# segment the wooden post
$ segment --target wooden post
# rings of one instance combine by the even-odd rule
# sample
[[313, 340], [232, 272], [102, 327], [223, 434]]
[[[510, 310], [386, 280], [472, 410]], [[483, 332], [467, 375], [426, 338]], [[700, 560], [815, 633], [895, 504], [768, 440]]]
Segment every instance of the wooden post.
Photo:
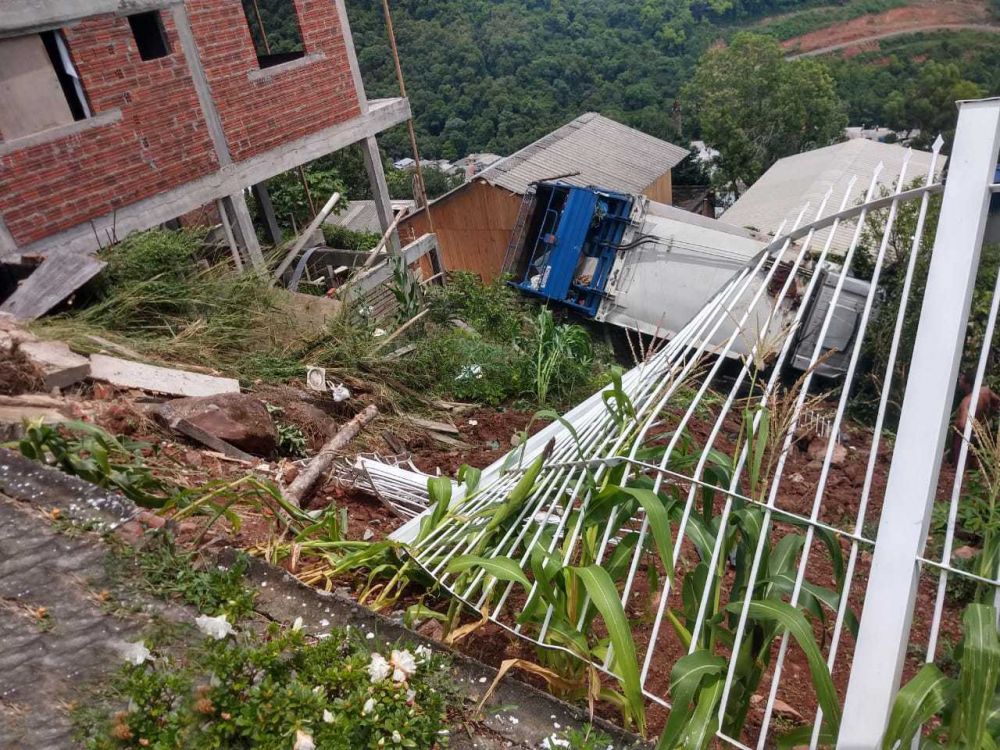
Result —
[[324, 445], [294, 481], [285, 493], [285, 497], [295, 505], [301, 507], [302, 501], [310, 496], [319, 481], [329, 470], [335, 458], [336, 453], [341, 450], [368, 424], [379, 414], [376, 406], [370, 405], [340, 429], [336, 435]]

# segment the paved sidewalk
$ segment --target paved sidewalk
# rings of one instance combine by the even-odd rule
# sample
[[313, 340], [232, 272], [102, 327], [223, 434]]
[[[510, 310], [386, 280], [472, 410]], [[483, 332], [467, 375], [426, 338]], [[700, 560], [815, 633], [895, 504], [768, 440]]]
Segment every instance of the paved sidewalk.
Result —
[[116, 647], [124, 641], [139, 639], [141, 630], [158, 618], [171, 621], [191, 617], [185, 609], [148, 597], [109, 577], [106, 567], [107, 547], [96, 532], [63, 533], [58, 529], [70, 519], [100, 528], [114, 528], [130, 518], [135, 508], [87, 483], [45, 469], [16, 455], [0, 450], [0, 748], [39, 749], [79, 747], [72, 739], [71, 706], [87, 697], [91, 685], [117, 671], [123, 660]]

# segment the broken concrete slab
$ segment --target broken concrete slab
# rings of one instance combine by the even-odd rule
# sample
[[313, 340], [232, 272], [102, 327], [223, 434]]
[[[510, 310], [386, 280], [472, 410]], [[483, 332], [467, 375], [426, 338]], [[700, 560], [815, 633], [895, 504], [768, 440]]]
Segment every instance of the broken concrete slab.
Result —
[[260, 400], [247, 394], [237, 393], [229, 393], [210, 396], [178, 399], [166, 402], [153, 408], [153, 416], [161, 423], [232, 457], [247, 460], [253, 459], [248, 454], [269, 456], [276, 450], [278, 441], [277, 429], [269, 412]]
[[105, 355], [95, 354], [90, 357], [90, 377], [95, 380], [105, 381], [122, 388], [134, 388], [159, 393], [187, 397], [195, 397], [240, 392], [239, 382], [235, 379], [206, 375], [178, 369], [133, 362]]
[[94, 277], [105, 267], [106, 263], [82, 254], [60, 253], [51, 256], [36, 269], [0, 307], [0, 311], [11, 313], [15, 317], [22, 320], [32, 320], [43, 315], [61, 303]]
[[45, 387], [49, 389], [67, 387], [83, 380], [90, 374], [90, 360], [73, 352], [66, 343], [55, 341], [27, 340], [18, 343], [18, 349], [41, 374]]

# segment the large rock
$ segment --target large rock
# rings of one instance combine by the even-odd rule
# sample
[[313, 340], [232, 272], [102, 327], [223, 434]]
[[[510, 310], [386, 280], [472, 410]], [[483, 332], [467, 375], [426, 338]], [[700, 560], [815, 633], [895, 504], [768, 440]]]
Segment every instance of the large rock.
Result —
[[248, 453], [263, 456], [271, 455], [277, 448], [278, 434], [271, 416], [262, 402], [247, 394], [235, 393], [177, 399], [159, 405], [154, 412], [156, 419], [168, 427], [177, 420], [183, 419], [210, 434]]

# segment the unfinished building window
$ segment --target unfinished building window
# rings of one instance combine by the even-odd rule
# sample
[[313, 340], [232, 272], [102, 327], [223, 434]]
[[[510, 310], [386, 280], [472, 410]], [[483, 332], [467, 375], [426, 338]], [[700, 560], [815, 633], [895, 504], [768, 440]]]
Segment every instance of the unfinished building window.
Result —
[[253, 41], [260, 69], [270, 67], [303, 57], [305, 50], [294, 0], [242, 0], [243, 6]]
[[71, 60], [68, 48], [61, 32], [56, 30], [33, 35], [29, 35], [0, 40], [0, 134], [7, 141], [91, 117], [91, 113], [80, 78]]
[[162, 22], [160, 11], [150, 11], [129, 16], [128, 20], [140, 57], [144, 61], [156, 59], [168, 56], [171, 52], [169, 43]]

